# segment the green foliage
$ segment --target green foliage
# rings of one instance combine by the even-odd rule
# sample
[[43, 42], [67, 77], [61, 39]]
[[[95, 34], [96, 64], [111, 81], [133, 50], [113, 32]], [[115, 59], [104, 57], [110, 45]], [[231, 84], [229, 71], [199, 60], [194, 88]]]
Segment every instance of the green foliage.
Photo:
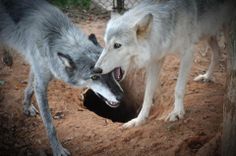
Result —
[[75, 6], [78, 6], [85, 9], [88, 9], [90, 5], [91, 1], [92, 0], [50, 0], [51, 2], [58, 6], [63, 8]]

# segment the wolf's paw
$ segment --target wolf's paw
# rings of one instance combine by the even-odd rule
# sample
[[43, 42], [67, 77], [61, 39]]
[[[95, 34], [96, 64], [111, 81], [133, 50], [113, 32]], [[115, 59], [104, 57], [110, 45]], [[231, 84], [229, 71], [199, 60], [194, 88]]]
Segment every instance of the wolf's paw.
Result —
[[38, 111], [32, 104], [28, 107], [24, 107], [23, 110], [24, 114], [28, 116], [31, 116], [32, 117], [37, 115]]
[[144, 124], [146, 120], [145, 119], [141, 119], [137, 117], [138, 118], [135, 118], [131, 120], [124, 124], [123, 123], [123, 128], [130, 128], [139, 126], [143, 124], [143, 122]]
[[54, 151], [53, 149], [53, 156], [67, 156], [71, 155], [69, 151], [61, 145], [60, 145], [56, 147]]
[[202, 74], [204, 75], [201, 74], [194, 78], [194, 81], [197, 81], [210, 82], [214, 80], [210, 78], [207, 74]]
[[185, 113], [185, 111], [184, 110], [180, 110], [176, 111], [178, 110], [174, 110], [166, 117], [165, 121], [175, 121], [183, 118]]

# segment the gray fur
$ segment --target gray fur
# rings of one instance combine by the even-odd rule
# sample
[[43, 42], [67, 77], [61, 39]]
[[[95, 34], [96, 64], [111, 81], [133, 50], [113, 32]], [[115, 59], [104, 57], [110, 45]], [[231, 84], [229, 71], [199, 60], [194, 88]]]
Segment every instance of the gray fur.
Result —
[[24, 104], [24, 113], [32, 116], [36, 115], [36, 110], [32, 104], [31, 106], [31, 99], [34, 92], [39, 107], [41, 116], [47, 131], [47, 132], [54, 156], [69, 155], [69, 152], [64, 148], [63, 148], [56, 135], [56, 131], [52, 123], [52, 118], [49, 109], [47, 95], [47, 91], [48, 83], [54, 78], [58, 79], [78, 87], [89, 87], [94, 90], [97, 94], [102, 95], [112, 107], [116, 107], [120, 101], [123, 93], [112, 72], [98, 77], [97, 80], [91, 80], [92, 69], [96, 61], [101, 53], [102, 49], [98, 44], [95, 38], [88, 39], [88, 36], [78, 28], [74, 26], [70, 20], [58, 9], [47, 2], [43, 0], [0, 0], [0, 43], [16, 49], [31, 66], [28, 85], [25, 91]]

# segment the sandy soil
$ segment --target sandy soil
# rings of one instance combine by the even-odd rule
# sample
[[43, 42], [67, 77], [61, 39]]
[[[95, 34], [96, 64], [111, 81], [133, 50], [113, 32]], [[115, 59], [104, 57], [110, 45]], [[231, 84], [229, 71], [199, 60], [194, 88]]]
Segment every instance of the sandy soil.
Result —
[[[194, 61], [192, 71], [190, 75], [185, 98], [186, 114], [184, 119], [176, 122], [166, 122], [160, 119], [166, 116], [172, 107], [173, 101], [173, 93], [179, 67], [179, 59], [174, 56], [169, 56], [165, 62], [164, 69], [161, 74], [161, 86], [159, 98], [154, 105], [150, 116], [146, 124], [137, 128], [125, 129], [121, 128], [122, 123], [114, 122], [99, 116], [85, 108], [81, 99], [81, 95], [82, 89], [77, 89], [59, 81], [54, 81], [50, 84], [48, 95], [51, 112], [55, 119], [54, 123], [56, 127], [59, 138], [64, 146], [69, 149], [72, 155], [95, 155], [99, 156], [110, 155], [122, 156], [129, 155], [144, 155], [148, 156], [155, 155], [189, 155], [220, 155], [220, 136], [222, 129], [222, 108], [224, 96], [225, 80], [225, 56], [223, 55], [219, 69], [215, 73], [215, 81], [210, 83], [193, 82], [193, 78], [207, 69], [210, 57], [210, 52], [205, 55], [204, 50], [206, 46], [203, 42], [198, 47]], [[27, 84], [27, 79], [29, 67], [19, 55], [14, 54], [14, 63], [11, 68], [0, 63], [0, 80], [5, 81], [0, 86], [0, 155], [51, 155], [51, 151], [45, 130], [43, 124], [39, 115], [29, 118], [24, 115], [22, 111], [22, 102], [24, 89]], [[98, 36], [98, 40], [102, 43], [106, 20], [93, 20], [93, 19], [78, 23], [86, 33], [93, 32]], [[0, 51], [0, 57], [2, 57], [2, 51]], [[36, 105], [35, 99], [33, 102]]]

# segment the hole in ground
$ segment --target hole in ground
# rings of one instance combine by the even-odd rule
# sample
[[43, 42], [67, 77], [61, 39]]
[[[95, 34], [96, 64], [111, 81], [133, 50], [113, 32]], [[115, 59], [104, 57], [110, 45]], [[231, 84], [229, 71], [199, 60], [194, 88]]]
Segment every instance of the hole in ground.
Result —
[[126, 122], [136, 117], [136, 110], [130, 106], [123, 102], [120, 103], [119, 107], [115, 108], [112, 108], [107, 105], [104, 101], [95, 94], [92, 90], [88, 90], [84, 95], [84, 106], [86, 106], [89, 110], [94, 112], [98, 115], [105, 118], [112, 120], [114, 122]]

